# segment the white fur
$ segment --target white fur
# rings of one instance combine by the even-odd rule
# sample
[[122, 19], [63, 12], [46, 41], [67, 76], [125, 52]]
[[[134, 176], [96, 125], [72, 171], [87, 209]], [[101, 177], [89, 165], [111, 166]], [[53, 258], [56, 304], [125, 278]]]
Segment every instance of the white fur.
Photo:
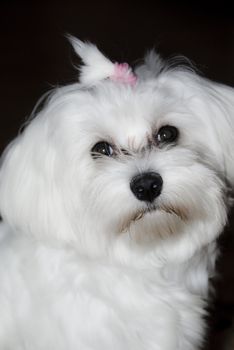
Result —
[[[45, 106], [30, 122], [22, 134], [13, 141], [3, 156], [0, 174], [0, 210], [3, 220], [0, 229], [0, 349], [9, 350], [92, 350], [197, 350], [202, 343], [206, 329], [204, 318], [209, 289], [209, 278], [213, 276], [216, 254], [216, 240], [225, 226], [230, 188], [234, 182], [234, 137], [233, 128], [234, 94], [231, 88], [211, 82], [186, 69], [163, 68], [161, 60], [152, 51], [144, 64], [137, 68], [138, 82], [134, 87], [108, 80], [114, 65], [93, 46], [72, 38], [73, 46], [85, 63], [81, 70], [81, 83], [57, 89], [50, 96]], [[146, 211], [145, 203], [136, 199], [130, 189], [132, 176], [149, 170], [157, 172], [163, 177], [163, 189], [155, 204], [156, 209], [137, 220], [133, 220], [137, 213]], [[146, 146], [162, 125], [173, 125], [179, 129], [179, 140], [175, 145], [166, 147]], [[118, 150], [126, 149], [128, 154], [121, 152], [116, 156], [93, 159], [90, 152], [94, 144], [102, 140], [112, 143]], [[162, 208], [174, 208], [181, 216]]]

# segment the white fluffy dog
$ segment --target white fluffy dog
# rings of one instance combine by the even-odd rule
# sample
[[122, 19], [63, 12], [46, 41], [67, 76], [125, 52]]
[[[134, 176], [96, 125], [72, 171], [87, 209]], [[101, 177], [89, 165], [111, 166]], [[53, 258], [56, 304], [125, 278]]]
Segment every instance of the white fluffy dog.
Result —
[[0, 174], [0, 210], [3, 220], [0, 227], [0, 349], [5, 350], [194, 350], [201, 347], [205, 334], [206, 305], [209, 294], [209, 278], [213, 275], [217, 252], [216, 240], [224, 228], [230, 203], [230, 189], [234, 181], [234, 93], [231, 88], [209, 81], [182, 67], [167, 67], [154, 52], [150, 52], [134, 74], [127, 64], [111, 63], [94, 45], [71, 38], [75, 50], [84, 62], [79, 83], [56, 89], [50, 96], [46, 104], [25, 129], [10, 145], [3, 156]]

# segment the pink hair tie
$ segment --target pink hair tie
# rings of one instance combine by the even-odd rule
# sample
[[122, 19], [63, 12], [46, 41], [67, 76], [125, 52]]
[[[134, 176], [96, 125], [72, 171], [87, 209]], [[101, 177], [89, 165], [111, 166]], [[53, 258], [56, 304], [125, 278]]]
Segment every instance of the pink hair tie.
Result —
[[119, 82], [133, 86], [136, 84], [137, 80], [137, 76], [133, 73], [131, 68], [130, 67], [127, 63], [115, 63], [114, 68], [114, 72], [110, 77], [111, 80], [117, 82]]

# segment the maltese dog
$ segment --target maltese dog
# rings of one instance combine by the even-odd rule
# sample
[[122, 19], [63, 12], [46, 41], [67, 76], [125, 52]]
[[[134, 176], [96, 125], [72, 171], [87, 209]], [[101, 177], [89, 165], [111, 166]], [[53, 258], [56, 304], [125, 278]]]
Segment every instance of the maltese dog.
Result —
[[99, 51], [95, 45], [70, 37], [74, 49], [82, 60], [79, 83], [55, 89], [41, 108], [33, 116], [24, 130], [9, 146], [3, 154], [0, 173], [0, 210], [2, 218], [0, 229], [0, 349], [5, 350], [183, 350], [198, 350], [205, 341], [207, 306], [211, 291], [208, 280], [214, 275], [217, 250], [216, 240], [226, 224], [228, 209], [231, 204], [231, 188], [234, 182], [234, 93], [232, 88], [206, 80], [187, 67], [167, 65], [153, 50], [147, 54], [144, 61], [133, 71], [127, 63], [113, 63]]

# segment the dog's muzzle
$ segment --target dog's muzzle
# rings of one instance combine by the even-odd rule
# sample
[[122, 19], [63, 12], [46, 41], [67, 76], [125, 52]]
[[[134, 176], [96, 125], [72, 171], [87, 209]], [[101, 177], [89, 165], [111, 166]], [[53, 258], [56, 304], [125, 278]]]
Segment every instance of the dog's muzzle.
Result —
[[146, 173], [140, 174], [133, 177], [130, 183], [130, 186], [131, 190], [135, 196], [138, 200], [152, 203], [155, 199], [157, 197], [160, 195], [162, 189], [163, 183], [162, 177], [157, 173], [152, 172], [148, 172]]

